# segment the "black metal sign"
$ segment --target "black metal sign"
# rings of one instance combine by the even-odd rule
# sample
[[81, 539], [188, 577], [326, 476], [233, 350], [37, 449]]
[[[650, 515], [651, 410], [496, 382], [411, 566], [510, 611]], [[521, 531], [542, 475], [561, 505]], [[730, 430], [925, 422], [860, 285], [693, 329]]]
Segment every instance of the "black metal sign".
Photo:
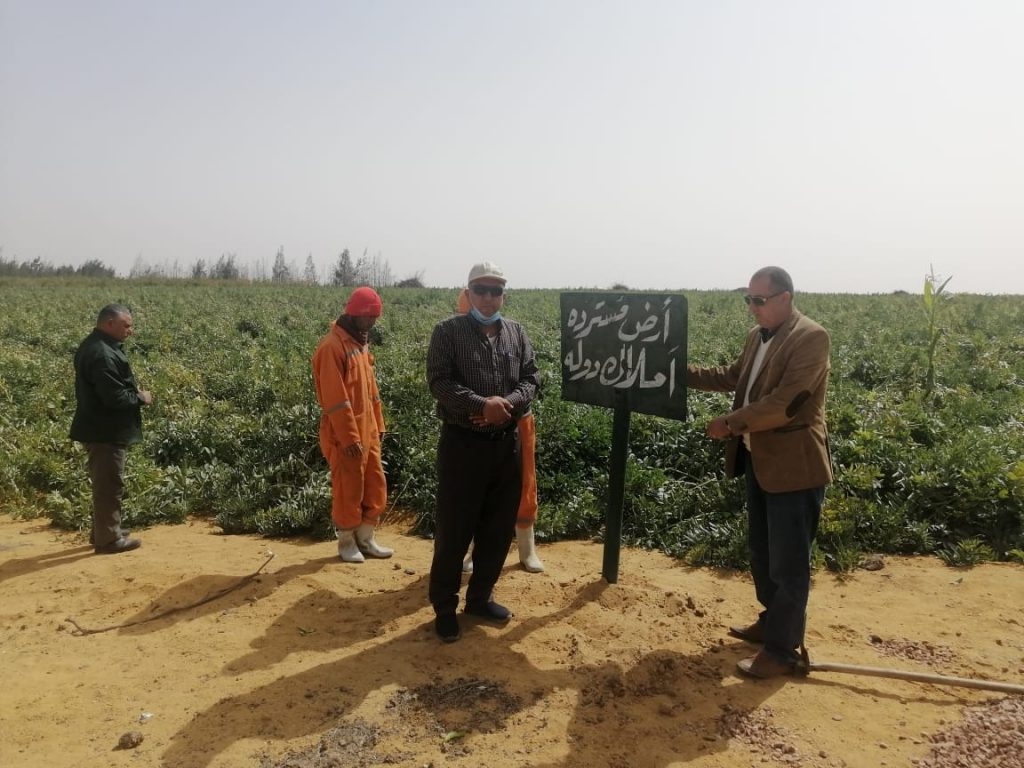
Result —
[[561, 293], [562, 398], [572, 401], [613, 408], [626, 401], [628, 410], [681, 420], [686, 417], [687, 301], [682, 295], [603, 292]]

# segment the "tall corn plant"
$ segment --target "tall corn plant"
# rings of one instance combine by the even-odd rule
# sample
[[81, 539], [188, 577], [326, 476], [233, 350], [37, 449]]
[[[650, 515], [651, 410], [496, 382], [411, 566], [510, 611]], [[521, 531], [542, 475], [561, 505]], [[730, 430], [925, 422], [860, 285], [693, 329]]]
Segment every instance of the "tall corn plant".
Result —
[[928, 343], [927, 354], [927, 366], [923, 393], [926, 400], [930, 397], [934, 389], [935, 379], [935, 355], [938, 343], [944, 331], [939, 325], [940, 305], [944, 303], [946, 297], [943, 292], [952, 276], [946, 278], [940, 282], [940, 278], [934, 274], [934, 266], [931, 271], [925, 278], [923, 293], [923, 304], [928, 323], [927, 339]]

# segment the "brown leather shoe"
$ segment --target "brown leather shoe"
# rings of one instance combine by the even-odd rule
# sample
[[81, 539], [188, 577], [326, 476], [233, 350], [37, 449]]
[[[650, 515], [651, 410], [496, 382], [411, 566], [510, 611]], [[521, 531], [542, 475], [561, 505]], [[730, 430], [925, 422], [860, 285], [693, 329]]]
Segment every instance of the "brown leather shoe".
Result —
[[762, 624], [758, 620], [752, 624], [746, 627], [739, 627], [731, 626], [727, 629], [729, 635], [753, 644], [763, 644], [764, 641]]
[[785, 663], [778, 660], [762, 649], [756, 656], [739, 661], [737, 665], [740, 672], [749, 676], [762, 679], [768, 679], [777, 677], [795, 675], [796, 662]]

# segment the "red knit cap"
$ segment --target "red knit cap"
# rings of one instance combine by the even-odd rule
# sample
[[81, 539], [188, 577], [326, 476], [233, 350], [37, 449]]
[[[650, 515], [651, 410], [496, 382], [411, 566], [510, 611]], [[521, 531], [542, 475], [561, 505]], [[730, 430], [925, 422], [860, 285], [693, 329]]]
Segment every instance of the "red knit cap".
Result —
[[372, 288], [363, 286], [356, 289], [351, 295], [345, 307], [345, 314], [354, 317], [380, 317], [382, 310], [382, 301], [379, 295]]

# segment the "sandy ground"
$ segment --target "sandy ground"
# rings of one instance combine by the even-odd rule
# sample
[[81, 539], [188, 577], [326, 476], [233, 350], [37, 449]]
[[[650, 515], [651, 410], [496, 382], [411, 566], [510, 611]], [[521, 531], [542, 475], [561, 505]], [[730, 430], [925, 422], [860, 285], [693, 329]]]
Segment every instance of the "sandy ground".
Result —
[[[757, 608], [746, 576], [685, 567], [657, 553], [623, 550], [619, 582], [610, 586], [600, 577], [602, 547], [580, 541], [541, 547], [546, 573], [527, 574], [511, 554], [496, 596], [517, 614], [505, 628], [463, 619], [463, 639], [448, 646], [435, 639], [425, 590], [432, 544], [385, 527], [377, 537], [398, 550], [394, 559], [350, 566], [337, 561], [332, 543], [220, 535], [206, 520], [142, 531], [143, 548], [118, 556], [95, 556], [80, 536], [0, 516], [0, 766], [27, 766], [360, 766], [365, 765], [440, 766], [902, 766], [936, 759], [936, 744], [979, 705], [1020, 701], [1003, 694], [836, 673], [814, 673], [802, 680], [750, 681], [737, 676], [734, 665], [754, 649], [725, 635], [727, 624], [751, 621]], [[1024, 567], [995, 564], [958, 572], [932, 559], [887, 559], [881, 571], [859, 571], [845, 581], [822, 572], [814, 579], [807, 640], [813, 660], [887, 667], [1024, 684]], [[128, 731], [143, 736], [135, 748], [115, 748]]]

